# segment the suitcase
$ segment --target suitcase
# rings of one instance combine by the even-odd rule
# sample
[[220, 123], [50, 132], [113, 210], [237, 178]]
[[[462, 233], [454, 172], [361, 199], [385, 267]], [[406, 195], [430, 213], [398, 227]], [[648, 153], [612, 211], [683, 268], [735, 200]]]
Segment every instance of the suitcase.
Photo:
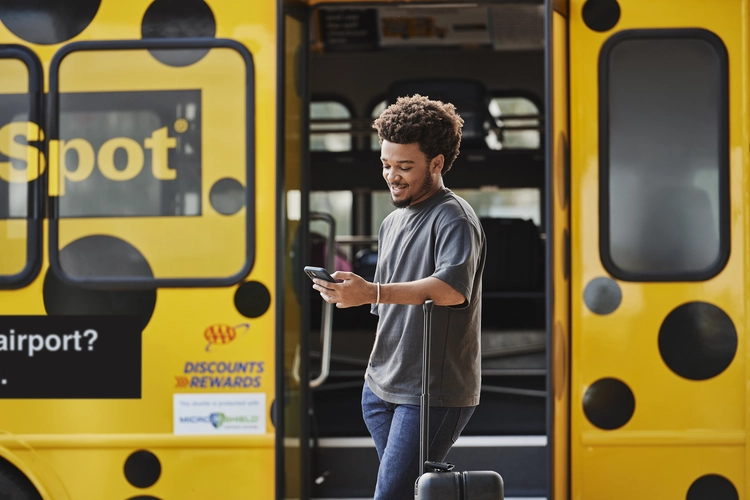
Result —
[[431, 315], [433, 304], [433, 300], [427, 300], [423, 306], [424, 312], [422, 388], [420, 407], [420, 463], [422, 467], [422, 473], [415, 483], [415, 500], [504, 500], [504, 484], [501, 476], [496, 471], [483, 471], [453, 472], [453, 464], [431, 462], [426, 460], [429, 450], [429, 367], [431, 336]]

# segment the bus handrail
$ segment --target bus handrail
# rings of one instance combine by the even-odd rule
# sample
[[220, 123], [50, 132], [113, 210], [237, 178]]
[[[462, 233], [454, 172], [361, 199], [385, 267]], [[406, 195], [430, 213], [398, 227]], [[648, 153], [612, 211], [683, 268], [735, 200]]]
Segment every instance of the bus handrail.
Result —
[[[333, 308], [333, 304], [324, 301], [323, 304], [321, 329], [322, 345], [322, 350], [321, 371], [318, 377], [308, 383], [311, 388], [316, 388], [323, 384], [328, 377], [330, 368], [332, 330]], [[330, 214], [318, 212], [310, 212], [310, 220], [317, 220], [327, 222], [329, 225], [328, 237], [326, 239], [326, 268], [332, 271], [335, 267], [335, 258], [336, 252], [335, 245], [336, 223], [334, 219]]]

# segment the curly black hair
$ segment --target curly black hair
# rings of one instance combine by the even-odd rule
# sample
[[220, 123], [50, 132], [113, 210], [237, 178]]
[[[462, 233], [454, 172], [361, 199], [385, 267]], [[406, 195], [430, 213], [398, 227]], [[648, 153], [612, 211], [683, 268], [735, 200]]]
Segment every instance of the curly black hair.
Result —
[[417, 143], [420, 149], [426, 156], [429, 162], [441, 153], [444, 157], [443, 175], [448, 172], [459, 153], [461, 139], [463, 120], [456, 112], [456, 108], [453, 104], [432, 100], [427, 97], [416, 94], [410, 97], [399, 97], [396, 103], [391, 105], [374, 121], [373, 126], [378, 132], [380, 144], [385, 140], [397, 144], [406, 144]]

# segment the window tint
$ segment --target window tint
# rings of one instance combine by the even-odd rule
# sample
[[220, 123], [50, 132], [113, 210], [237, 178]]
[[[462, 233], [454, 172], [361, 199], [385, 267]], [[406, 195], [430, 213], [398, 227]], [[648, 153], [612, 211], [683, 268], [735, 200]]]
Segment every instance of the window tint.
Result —
[[702, 29], [673, 31], [635, 31], [617, 35], [605, 45], [600, 63], [600, 167], [602, 260], [612, 274], [623, 279], [672, 281], [706, 279], [720, 270], [728, 256], [728, 143], [727, 64], [726, 53], [719, 39]]
[[496, 120], [499, 130], [489, 132], [486, 138], [488, 146], [492, 149], [538, 149], [541, 143], [540, 134], [541, 127], [538, 107], [528, 98], [516, 96], [496, 97], [491, 100], [489, 107], [490, 113]]
[[352, 134], [347, 132], [334, 132], [340, 130], [351, 130], [353, 124], [338, 122], [327, 122], [327, 120], [351, 120], [352, 116], [348, 108], [342, 103], [335, 101], [319, 101], [310, 103], [310, 151], [319, 151], [339, 152], [352, 150]]

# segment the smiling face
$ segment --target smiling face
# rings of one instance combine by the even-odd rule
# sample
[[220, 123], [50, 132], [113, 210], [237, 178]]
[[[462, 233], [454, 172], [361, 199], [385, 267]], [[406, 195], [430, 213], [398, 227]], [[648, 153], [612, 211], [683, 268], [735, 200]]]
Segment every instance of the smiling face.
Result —
[[384, 140], [382, 144], [381, 153], [383, 176], [389, 187], [391, 194], [391, 202], [397, 208], [403, 208], [420, 202], [428, 198], [443, 188], [443, 183], [441, 174], [444, 160], [442, 155], [438, 155], [429, 162], [417, 143], [403, 144], [397, 144]]

